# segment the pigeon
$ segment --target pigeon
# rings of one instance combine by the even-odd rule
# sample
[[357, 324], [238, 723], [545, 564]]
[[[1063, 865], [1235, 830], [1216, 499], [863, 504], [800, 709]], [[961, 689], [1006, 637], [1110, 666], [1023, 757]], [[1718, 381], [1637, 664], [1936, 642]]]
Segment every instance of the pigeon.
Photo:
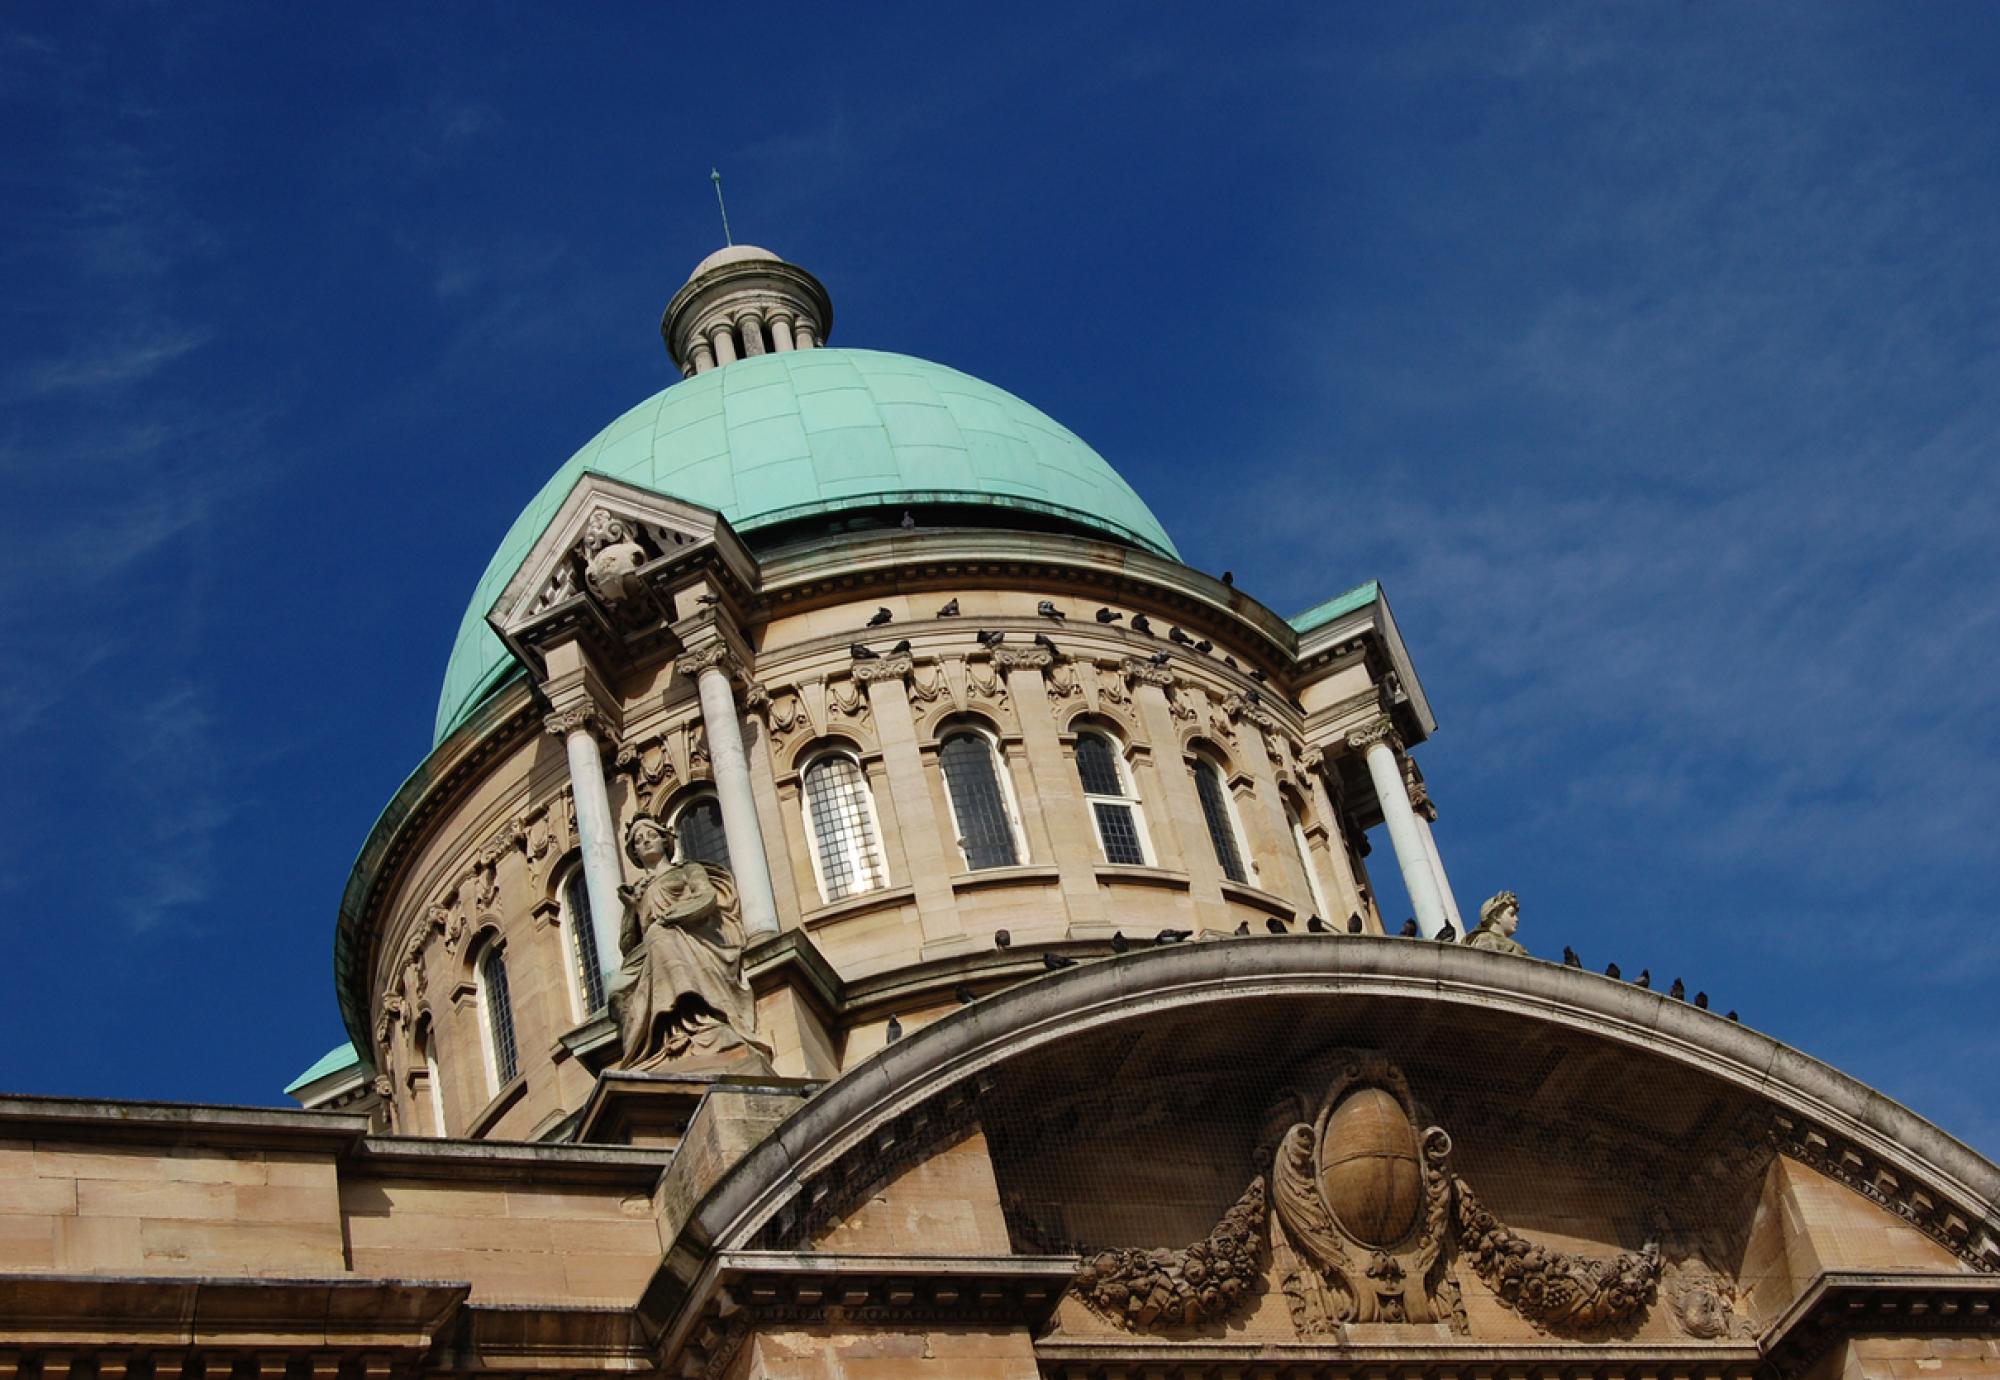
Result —
[[1704, 991], [1698, 991], [1695, 995], [1694, 1000], [1694, 1004], [1697, 1008], [1705, 1011], [1709, 1009], [1709, 1001], [1708, 994]]
[[1171, 626], [1168, 635], [1169, 640], [1179, 645], [1193, 646], [1194, 640], [1177, 626]]
[[1232, 670], [1240, 670], [1240, 667], [1231, 654], [1224, 654], [1223, 659], [1226, 665]]
[[981, 630], [976, 635], [977, 641], [982, 645], [988, 648], [996, 648], [1004, 642], [1006, 635], [1004, 631], [996, 630]]
[[879, 654], [861, 643], [855, 643], [850, 645], [850, 654], [852, 659], [858, 661], [864, 660], [879, 659]]
[[1225, 570], [1221, 576], [1221, 581], [1224, 585], [1233, 587], [1234, 579], [1233, 572], [1229, 570]]
[[1269, 933], [1277, 935], [1289, 933], [1289, 928], [1285, 921], [1275, 917], [1266, 919], [1266, 928]]
[[994, 942], [997, 949], [1003, 951], [1007, 950], [1011, 944], [1011, 933], [1006, 929], [997, 929], [994, 935]]
[[885, 1029], [885, 1042], [892, 1044], [899, 1041], [903, 1035], [903, 1027], [898, 1019], [892, 1014], [887, 1023]]
[[892, 654], [909, 654], [912, 650], [911, 642], [908, 638], [900, 640], [890, 650]]
[[1212, 652], [1213, 648], [1212, 642], [1207, 639], [1200, 639], [1192, 644], [1195, 651], [1201, 654], [1206, 655]]
[[1056, 645], [1047, 635], [1039, 632], [1034, 635], [1033, 640], [1034, 645], [1041, 647], [1055, 655], [1061, 655], [1060, 649]]
[[1733, 1023], [1740, 1023], [1740, 1019], [1737, 1011], [1733, 1009], [1726, 1013], [1726, 1019]]
[[1364, 927], [1362, 918], [1358, 912], [1350, 913], [1347, 923], [1347, 933], [1352, 934], [1362, 934]]
[[1235, 936], [1242, 937], [1248, 936], [1251, 933], [1249, 921], [1244, 919], [1233, 932]]
[[954, 988], [954, 996], [960, 1005], [970, 1005], [976, 1001], [977, 997], [967, 985], [960, 983]]
[[912, 514], [906, 510], [902, 515], [899, 526], [905, 531], [913, 529], [918, 525]]
[[1320, 916], [1314, 915], [1309, 917], [1306, 926], [1308, 932], [1317, 934], [1330, 932], [1330, 927]]
[[1154, 666], [1166, 666], [1169, 662], [1172, 655], [1164, 649], [1146, 658], [1147, 663]]
[[1245, 699], [1248, 704], [1255, 706], [1259, 706], [1263, 703], [1260, 693], [1253, 688], [1245, 692]]
[[1154, 936], [1153, 944], [1177, 943], [1192, 938], [1193, 930], [1167, 928], [1161, 930]]
[[955, 597], [937, 611], [936, 617], [957, 617], [960, 613], [959, 600]]
[[1107, 607], [1100, 607], [1095, 613], [1096, 621], [1101, 624], [1110, 624], [1121, 620], [1125, 616]]
[[1130, 942], [1123, 936], [1122, 931], [1115, 931], [1110, 942], [1113, 953], [1125, 954], [1130, 948]]
[[1043, 963], [1046, 970], [1057, 971], [1077, 966], [1077, 960], [1052, 952], [1043, 952]]
[[1251, 679], [1261, 684], [1267, 682], [1268, 678], [1267, 673], [1259, 668], [1254, 668], [1248, 672]]
[[1447, 921], [1442, 927], [1437, 937], [1437, 942], [1449, 944], [1457, 942], [1457, 933], [1453, 925]]
[[1037, 606], [1038, 615], [1047, 618], [1060, 621], [1066, 619], [1066, 614], [1056, 606], [1053, 600], [1040, 600]]
[[1133, 615], [1129, 625], [1133, 630], [1149, 637], [1154, 636], [1149, 619], [1142, 613]]
[[1650, 969], [1643, 969], [1638, 978], [1634, 980], [1634, 985], [1641, 989], [1650, 989]]
[[868, 620], [866, 626], [870, 628], [882, 626], [893, 621], [893, 613], [888, 607], [880, 607]]
[[1605, 976], [1614, 980], [1619, 980], [1622, 976], [1620, 968], [1615, 962], [1607, 963], [1605, 971]]
[[1413, 917], [1408, 917], [1403, 923], [1399, 932], [1401, 937], [1410, 938], [1417, 937], [1419, 933], [1417, 923]]
[[1581, 968], [1581, 964], [1579, 956], [1571, 946], [1565, 945], [1563, 951], [1563, 966], [1573, 968]]
[[1684, 983], [1680, 978], [1676, 977], [1672, 982], [1669, 992], [1671, 998], [1678, 1001], [1685, 1001], [1686, 991]]
[[698, 605], [711, 607], [719, 604], [721, 600], [719, 595], [709, 593], [697, 596], [696, 601]]

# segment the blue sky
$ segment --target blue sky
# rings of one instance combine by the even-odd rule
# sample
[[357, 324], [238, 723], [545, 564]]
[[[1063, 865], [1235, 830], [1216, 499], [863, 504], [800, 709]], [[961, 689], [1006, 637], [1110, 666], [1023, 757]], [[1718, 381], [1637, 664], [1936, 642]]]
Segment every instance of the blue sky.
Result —
[[1994, 902], [2000, 887], [1999, 325], [2000, 7], [1932, 5], [904, 6], [11, 6], [0, 28], [0, 634], [12, 652], [0, 665], [0, 889], [17, 937], [0, 975], [0, 1087], [20, 1091], [261, 1103], [341, 1036], [329, 978], [332, 923], [347, 869], [377, 811], [424, 752], [452, 632], [494, 543], [543, 478], [607, 420], [671, 379], [657, 316], [691, 265], [720, 242], [707, 169], [724, 168], [735, 232], [813, 268], [836, 300], [835, 343], [904, 350], [990, 378], [1070, 424], [1133, 480], [1194, 563], [1290, 612], [1371, 576], [1384, 581], [1442, 726], [1419, 754], [1442, 814], [1437, 833], [1463, 906], [1513, 886], [1531, 947], [1673, 976], [1997, 1154]]

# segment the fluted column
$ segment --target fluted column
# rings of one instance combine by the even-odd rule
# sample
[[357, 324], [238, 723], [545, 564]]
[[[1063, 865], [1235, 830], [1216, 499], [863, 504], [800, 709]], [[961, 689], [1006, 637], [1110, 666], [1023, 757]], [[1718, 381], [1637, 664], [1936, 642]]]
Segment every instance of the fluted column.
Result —
[[676, 671], [695, 678], [723, 826], [738, 890], [745, 933], [753, 939], [778, 934], [779, 924], [767, 853], [753, 793], [737, 703], [730, 678], [738, 667], [734, 656], [725, 645], [715, 644], [683, 656], [676, 661]]
[[623, 879], [598, 734], [609, 730], [596, 703], [584, 701], [553, 712], [544, 719], [547, 731], [565, 742], [593, 934], [600, 968], [608, 982], [618, 972], [621, 961], [619, 934], [622, 906], [619, 890]]
[[1445, 927], [1446, 913], [1430, 858], [1424, 846], [1399, 763], [1397, 738], [1390, 720], [1385, 716], [1347, 736], [1349, 748], [1363, 753], [1420, 932], [1427, 938], [1435, 938]]

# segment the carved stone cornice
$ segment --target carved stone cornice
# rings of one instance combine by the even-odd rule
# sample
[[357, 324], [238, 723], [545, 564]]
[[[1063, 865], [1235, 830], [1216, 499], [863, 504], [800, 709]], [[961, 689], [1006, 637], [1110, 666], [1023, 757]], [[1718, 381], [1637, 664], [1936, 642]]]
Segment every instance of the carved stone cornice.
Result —
[[913, 658], [907, 654], [893, 654], [877, 660], [856, 662], [851, 673], [856, 682], [865, 685], [883, 681], [905, 680], [911, 675], [914, 668]]
[[1045, 670], [1054, 664], [1055, 654], [1046, 648], [1034, 647], [1017, 649], [1002, 647], [994, 650], [992, 654], [993, 665], [1002, 670], [1022, 669]]
[[1362, 752], [1379, 743], [1387, 743], [1393, 751], [1400, 753], [1404, 746], [1391, 719], [1385, 713], [1345, 734], [1345, 742], [1349, 749], [1356, 752]]

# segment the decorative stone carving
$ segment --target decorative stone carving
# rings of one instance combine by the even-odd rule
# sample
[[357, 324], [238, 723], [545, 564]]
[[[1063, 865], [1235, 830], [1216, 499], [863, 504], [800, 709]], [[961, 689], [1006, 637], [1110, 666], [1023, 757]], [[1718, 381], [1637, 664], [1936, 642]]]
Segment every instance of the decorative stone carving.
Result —
[[852, 670], [853, 680], [862, 686], [880, 681], [901, 680], [910, 676], [914, 667], [913, 658], [907, 654], [889, 654], [877, 660], [857, 663]]
[[593, 701], [585, 700], [579, 703], [551, 713], [544, 717], [544, 728], [550, 735], [563, 738], [579, 730], [589, 730], [608, 740], [612, 735], [603, 713]]
[[1014, 648], [1001, 647], [994, 649], [991, 659], [994, 666], [1002, 671], [1015, 669], [1046, 670], [1055, 663], [1055, 654], [1043, 647]]
[[1046, 678], [1047, 692], [1051, 707], [1059, 709], [1067, 699], [1083, 695], [1085, 690], [1078, 667], [1072, 662], [1061, 662], [1052, 666]]
[[1421, 1117], [1400, 1071], [1377, 1055], [1357, 1055], [1333, 1083], [1313, 1124], [1295, 1123], [1279, 1141], [1272, 1172], [1274, 1206], [1273, 1257], [1300, 1336], [1336, 1335], [1344, 1323], [1449, 1323], [1457, 1333], [1467, 1330], [1458, 1285], [1449, 1268], [1450, 1138], [1439, 1126], [1417, 1131]]
[[1513, 937], [1519, 922], [1519, 903], [1517, 895], [1510, 890], [1504, 890], [1487, 899], [1481, 906], [1479, 924], [1465, 942], [1470, 947], [1525, 957], [1530, 956], [1528, 950]]
[[981, 703], [994, 708], [1005, 708], [1009, 701], [1009, 692], [1005, 681], [992, 664], [967, 663], [965, 669], [967, 698], [969, 703]]
[[774, 752], [782, 754], [800, 732], [809, 728], [809, 721], [802, 701], [796, 689], [789, 687], [770, 692], [759, 686], [760, 698], [750, 704], [763, 714]]
[[1348, 732], [1345, 740], [1350, 751], [1363, 752], [1378, 743], [1386, 743], [1399, 754], [1403, 749], [1403, 744], [1390, 718], [1386, 715], [1381, 715], [1370, 722]]
[[1504, 1225], [1479, 1202], [1463, 1179], [1456, 1179], [1461, 1247], [1473, 1268], [1502, 1302], [1542, 1331], [1581, 1332], [1616, 1326], [1640, 1316], [1657, 1297], [1662, 1261], [1654, 1245], [1605, 1260], [1555, 1251], [1532, 1243]]
[[1168, 667], [1155, 665], [1148, 661], [1135, 658], [1127, 658], [1120, 663], [1120, 673], [1125, 681], [1152, 685], [1165, 689], [1172, 687], [1177, 679]]
[[705, 669], [718, 668], [733, 679], [744, 675], [744, 669], [741, 662], [724, 642], [715, 642], [675, 658], [674, 667], [678, 674], [691, 680], [697, 678]]
[[598, 508], [591, 512], [585, 522], [581, 545], [586, 585], [606, 605], [615, 606], [643, 595], [646, 586], [636, 572], [648, 561], [647, 551], [636, 541], [636, 529], [606, 509]]
[[1215, 1321], [1230, 1315], [1258, 1292], [1267, 1217], [1265, 1179], [1258, 1176], [1205, 1239], [1183, 1249], [1123, 1249], [1103, 1251], [1087, 1259], [1071, 1286], [1080, 1299], [1100, 1315], [1123, 1326], [1138, 1328]]
[[1702, 1340], [1714, 1340], [1728, 1337], [1749, 1339], [1756, 1335], [1755, 1325], [1740, 1312], [1742, 1300], [1738, 1289], [1699, 1257], [1682, 1260], [1670, 1268], [1666, 1289], [1674, 1321], [1689, 1335]]
[[714, 863], [673, 864], [673, 830], [651, 816], [640, 816], [627, 829], [626, 852], [640, 871], [639, 880], [618, 889], [625, 906], [619, 944], [624, 961], [606, 997], [623, 1042], [619, 1068], [641, 1070], [670, 1065], [680, 1072], [728, 1068], [769, 1074], [771, 1048], [757, 1038], [754, 999], [742, 966], [744, 939], [733, 877]]

